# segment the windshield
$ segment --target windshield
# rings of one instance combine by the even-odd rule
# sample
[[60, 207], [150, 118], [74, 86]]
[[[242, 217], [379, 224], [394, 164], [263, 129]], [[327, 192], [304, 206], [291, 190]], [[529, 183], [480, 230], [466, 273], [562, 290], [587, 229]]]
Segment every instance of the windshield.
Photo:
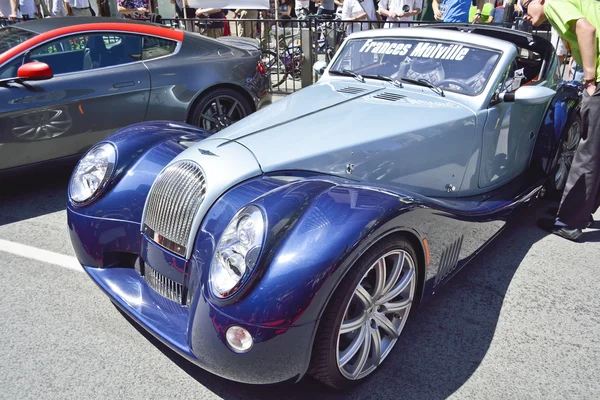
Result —
[[398, 38], [350, 39], [341, 50], [340, 55], [329, 70], [339, 72], [350, 71], [366, 77], [380, 75], [387, 76], [399, 80], [403, 78], [414, 80], [425, 80], [446, 90], [469, 95], [476, 95], [482, 92], [500, 56], [500, 52], [474, 47], [459, 43], [431, 40]]
[[21, 29], [13, 27], [5, 27], [0, 29], [0, 54], [37, 35], [36, 33], [31, 32]]

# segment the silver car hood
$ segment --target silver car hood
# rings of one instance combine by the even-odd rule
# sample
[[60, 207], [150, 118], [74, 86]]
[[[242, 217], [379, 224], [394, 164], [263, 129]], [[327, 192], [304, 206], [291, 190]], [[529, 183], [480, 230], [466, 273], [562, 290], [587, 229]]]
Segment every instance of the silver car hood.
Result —
[[396, 89], [387, 84], [356, 84], [344, 80], [313, 85], [283, 99], [212, 136], [240, 143], [253, 153], [264, 172], [293, 169], [313, 171], [341, 176], [352, 179], [390, 184], [406, 184], [425, 194], [432, 195], [443, 193], [447, 184], [459, 187], [473, 144], [476, 118], [473, 111], [448, 97], [441, 97], [427, 88]]

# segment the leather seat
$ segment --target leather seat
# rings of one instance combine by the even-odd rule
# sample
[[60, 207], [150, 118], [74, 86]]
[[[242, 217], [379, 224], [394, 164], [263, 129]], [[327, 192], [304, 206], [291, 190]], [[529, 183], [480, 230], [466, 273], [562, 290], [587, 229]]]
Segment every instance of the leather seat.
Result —
[[105, 66], [106, 60], [108, 53], [105, 43], [101, 35], [93, 35], [89, 37], [84, 50], [83, 66], [83, 70], [98, 68]]

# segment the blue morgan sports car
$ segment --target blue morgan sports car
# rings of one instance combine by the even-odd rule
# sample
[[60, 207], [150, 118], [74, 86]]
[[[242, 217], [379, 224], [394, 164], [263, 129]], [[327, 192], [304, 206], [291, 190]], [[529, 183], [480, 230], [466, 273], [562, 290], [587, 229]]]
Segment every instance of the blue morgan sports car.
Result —
[[560, 193], [580, 136], [579, 105], [582, 85], [561, 81], [554, 49], [546, 39], [521, 32], [492, 27], [446, 24], [434, 27], [372, 30], [348, 37], [329, 65], [314, 65], [321, 77], [318, 83], [289, 96], [215, 134], [188, 125], [161, 121], [129, 126], [93, 147], [78, 163], [69, 183], [68, 226], [77, 257], [89, 275], [119, 308], [168, 346], [206, 370], [233, 380], [250, 383], [297, 381], [308, 373], [330, 386], [342, 389], [370, 375], [392, 351], [412, 310], [453, 276], [502, 230], [513, 210], [547, 191]]

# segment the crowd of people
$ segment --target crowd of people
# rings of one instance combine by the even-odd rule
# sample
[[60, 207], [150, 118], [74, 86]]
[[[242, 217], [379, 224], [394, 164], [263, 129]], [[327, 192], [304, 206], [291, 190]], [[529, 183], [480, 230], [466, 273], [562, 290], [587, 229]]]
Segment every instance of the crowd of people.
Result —
[[[107, 0], [0, 0], [0, 18], [5, 18], [10, 21], [23, 20], [28, 20], [36, 18], [57, 17], [62, 17], [71, 16], [75, 17], [84, 16], [110, 16], [109, 4]], [[124, 18], [141, 19], [148, 19], [153, 13], [151, 0], [117, 0], [118, 13]]]

